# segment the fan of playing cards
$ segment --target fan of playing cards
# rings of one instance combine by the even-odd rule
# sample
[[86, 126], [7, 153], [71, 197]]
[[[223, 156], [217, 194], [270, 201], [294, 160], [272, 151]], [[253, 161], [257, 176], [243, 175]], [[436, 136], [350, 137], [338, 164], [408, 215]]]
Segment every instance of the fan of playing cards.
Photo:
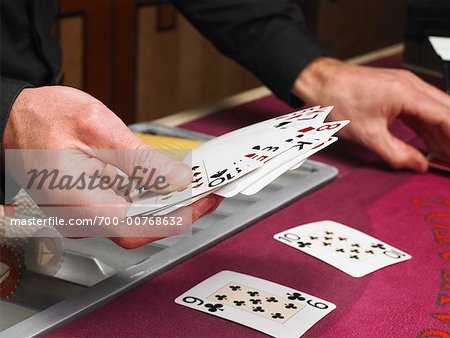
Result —
[[245, 127], [223, 135], [205, 143], [194, 149], [184, 161], [188, 164], [192, 164], [193, 178], [191, 189], [187, 187], [182, 190], [163, 195], [153, 195], [144, 190], [138, 190], [138, 194], [128, 211], [127, 216], [162, 216], [188, 205], [212, 193], [225, 197], [231, 197], [238, 194], [251, 195], [256, 193], [262, 189], [285, 172], [300, 167], [307, 158], [338, 140], [333, 135], [350, 122], [348, 120], [328, 122], [324, 122], [333, 107], [325, 107], [315, 106], [306, 109], [294, 112]]

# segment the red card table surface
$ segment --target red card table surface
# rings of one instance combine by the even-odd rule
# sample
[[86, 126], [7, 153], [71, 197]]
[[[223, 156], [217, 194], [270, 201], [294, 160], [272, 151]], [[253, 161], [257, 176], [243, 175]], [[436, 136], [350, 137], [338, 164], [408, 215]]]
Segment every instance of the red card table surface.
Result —
[[[341, 141], [337, 145], [313, 158], [337, 166], [341, 173], [335, 181], [235, 235], [138, 287], [99, 309], [49, 335], [53, 337], [86, 336], [219, 337], [243, 337], [262, 336], [259, 332], [240, 325], [175, 304], [173, 300], [182, 293], [208, 277], [224, 269], [237, 271], [273, 281], [317, 296], [336, 304], [338, 308], [310, 329], [306, 335], [310, 337], [390, 337], [435, 336], [450, 337], [450, 181], [448, 177], [433, 173], [421, 174], [391, 170], [379, 163], [375, 156]], [[272, 239], [273, 234], [297, 225], [325, 219], [335, 220], [363, 231], [413, 255], [412, 260], [388, 267], [361, 278], [354, 278], [316, 259]], [[270, 95], [246, 104], [216, 113], [185, 125], [189, 129], [216, 135], [289, 111], [288, 107]], [[396, 125], [394, 129], [400, 136], [413, 142], [412, 135], [404, 126]], [[379, 61], [376, 65], [399, 66], [399, 57], [389, 57]]]

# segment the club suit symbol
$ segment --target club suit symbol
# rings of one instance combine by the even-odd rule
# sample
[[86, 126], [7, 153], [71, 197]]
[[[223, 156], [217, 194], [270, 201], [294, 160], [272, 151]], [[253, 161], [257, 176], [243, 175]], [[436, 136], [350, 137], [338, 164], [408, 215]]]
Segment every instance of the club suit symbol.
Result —
[[275, 319], [284, 319], [284, 316], [281, 315], [281, 313], [271, 313], [272, 318]]
[[375, 244], [375, 243], [370, 246], [373, 248], [375, 248], [384, 250], [386, 249], [384, 245], [380, 243], [379, 244]]
[[260, 306], [255, 306], [257, 307], [253, 307], [252, 310], [254, 312], [265, 312], [265, 310]]
[[297, 243], [298, 247], [301, 248], [310, 247], [311, 245], [311, 243], [309, 242], [304, 242], [300, 241], [298, 242]]
[[208, 311], [211, 312], [223, 311], [224, 309], [223, 310], [223, 305], [221, 304], [211, 304], [209, 303], [204, 305], [206, 306], [204, 307], [208, 308]]
[[275, 303], [279, 301], [274, 297], [266, 297], [266, 302], [270, 302]]
[[296, 304], [290, 303], [286, 304], [284, 304], [286, 309], [297, 309], [297, 306], [294, 305]]
[[303, 297], [302, 296], [300, 293], [296, 292], [292, 293], [288, 293], [287, 295], [287, 298], [291, 300], [296, 300], [303, 301], [307, 299]]
[[245, 301], [234, 301], [233, 303], [237, 306], [245, 306]]
[[227, 296], [225, 295], [216, 295], [215, 297], [219, 300], [227, 300]]
[[285, 127], [287, 125], [292, 123], [293, 122], [283, 121], [285, 122], [280, 122], [279, 124], [274, 127], [277, 128], [286, 129], [281, 127]]
[[261, 299], [251, 299], [249, 300], [252, 304], [256, 305], [257, 304], [261, 304]]
[[232, 285], [228, 287], [233, 291], [237, 291], [241, 290], [241, 287], [240, 286], [236, 286]]
[[259, 296], [259, 292], [255, 291], [248, 291], [247, 294], [248, 294], [252, 297]]

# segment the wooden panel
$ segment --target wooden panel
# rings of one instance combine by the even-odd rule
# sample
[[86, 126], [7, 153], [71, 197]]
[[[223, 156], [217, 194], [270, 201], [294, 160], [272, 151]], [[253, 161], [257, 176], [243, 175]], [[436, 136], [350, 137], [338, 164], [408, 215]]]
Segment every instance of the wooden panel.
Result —
[[[83, 89], [107, 105], [111, 105], [112, 101], [111, 93], [112, 67], [111, 39], [112, 29], [112, 18], [111, 14], [112, 4], [111, 0], [59, 0], [59, 20], [63, 22], [67, 20], [66, 17], [77, 17], [82, 16], [84, 19], [84, 24], [81, 53], [83, 54], [83, 80], [84, 84]], [[70, 59], [74, 56], [70, 54], [76, 46], [67, 46], [71, 43], [67, 42], [63, 48], [63, 59], [69, 59], [64, 61], [66, 77], [73, 79], [77, 77], [79, 69], [69, 67], [72, 65]], [[57, 30], [61, 39], [62, 28], [64, 29], [59, 22]], [[76, 33], [66, 31], [66, 35]], [[75, 35], [70, 38], [77, 38]], [[77, 43], [77, 39], [72, 42]]]
[[114, 20], [114, 26], [113, 37], [114, 41], [113, 46], [114, 61], [113, 66], [113, 85], [112, 89], [113, 105], [112, 107], [116, 114], [121, 117], [123, 121], [127, 124], [134, 122], [134, 113], [135, 109], [134, 105], [135, 89], [135, 56], [136, 24], [135, 20], [136, 12], [137, 0], [119, 0], [114, 2], [114, 10], [113, 14]]
[[175, 29], [160, 31], [156, 30], [158, 14], [156, 6], [143, 6], [138, 9], [137, 17], [136, 66], [136, 95], [135, 105], [137, 121], [151, 120], [178, 111], [206, 104], [230, 95], [260, 85], [254, 77], [234, 63], [220, 55], [181, 15], [177, 14]]
[[85, 89], [84, 78], [84, 71], [85, 67], [84, 60], [84, 18], [81, 14], [76, 16], [61, 18], [59, 24], [59, 36], [61, 47], [63, 52], [62, 71], [64, 74], [64, 84], [70, 86], [80, 89]]
[[405, 25], [406, 7], [408, 0], [332, 0], [320, 0], [318, 8], [317, 34], [322, 43], [335, 53], [339, 58], [347, 58], [374, 50], [403, 41]]

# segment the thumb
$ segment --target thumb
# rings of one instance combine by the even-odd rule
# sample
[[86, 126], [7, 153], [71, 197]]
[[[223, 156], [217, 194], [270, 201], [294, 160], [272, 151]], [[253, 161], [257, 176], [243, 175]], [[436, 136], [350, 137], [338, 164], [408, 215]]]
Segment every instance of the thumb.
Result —
[[414, 147], [406, 143], [392, 134], [386, 128], [382, 132], [378, 133], [378, 137], [374, 138], [369, 146], [374, 151], [387, 163], [394, 168], [399, 169], [410, 169], [419, 172], [426, 172], [428, 167], [428, 163], [426, 159], [420, 151]]
[[89, 149], [90, 155], [95, 157], [122, 170], [133, 182], [133, 186], [143, 187], [153, 191], [166, 192], [178, 190], [190, 184], [192, 177], [192, 172], [190, 167], [184, 163], [178, 161], [149, 146], [129, 131], [130, 135], [126, 144], [126, 150], [122, 144], [122, 149]]

